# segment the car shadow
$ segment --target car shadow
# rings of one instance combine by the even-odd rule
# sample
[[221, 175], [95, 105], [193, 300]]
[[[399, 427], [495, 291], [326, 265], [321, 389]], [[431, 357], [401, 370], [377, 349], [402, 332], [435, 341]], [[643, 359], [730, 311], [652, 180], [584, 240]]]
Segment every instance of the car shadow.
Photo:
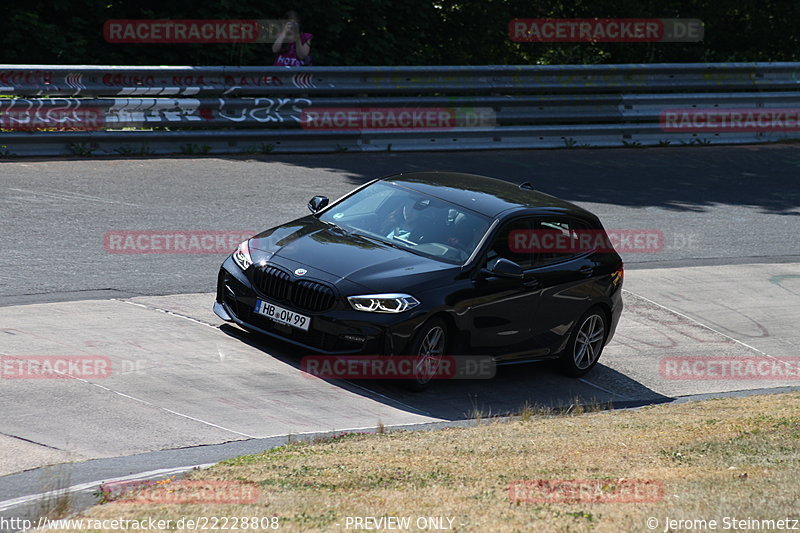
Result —
[[[498, 366], [492, 379], [438, 379], [422, 392], [411, 391], [400, 382], [393, 380], [354, 380], [326, 379], [327, 382], [348, 391], [408, 412], [446, 420], [464, 420], [516, 414], [529, 410], [604, 409], [633, 407], [668, 402], [674, 399], [660, 394], [617, 371], [600, 363], [589, 374], [579, 379], [568, 377], [560, 373], [555, 362], [542, 362]], [[219, 327], [225, 333], [298, 370], [302, 370], [302, 358], [310, 354], [305, 350], [279, 340], [243, 330], [233, 325], [225, 324]]]

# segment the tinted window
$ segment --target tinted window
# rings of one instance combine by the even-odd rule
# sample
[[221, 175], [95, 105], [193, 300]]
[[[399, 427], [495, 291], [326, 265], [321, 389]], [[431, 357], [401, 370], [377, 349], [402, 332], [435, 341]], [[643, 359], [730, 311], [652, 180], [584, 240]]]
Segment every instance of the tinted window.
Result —
[[557, 246], [542, 246], [535, 250], [534, 267], [569, 259], [584, 252], [586, 248], [580, 242], [579, 234], [587, 230], [588, 226], [581, 221], [559, 217], [547, 218], [541, 217], [536, 219], [535, 227], [537, 235], [541, 237], [549, 233], [559, 237]]
[[455, 264], [463, 264], [470, 256], [490, 226], [492, 220], [468, 209], [407, 188], [380, 181], [361, 190], [325, 211], [319, 219], [334, 224], [348, 231], [393, 244], [419, 254]]
[[496, 236], [490, 249], [487, 255], [487, 262], [497, 257], [502, 257], [515, 262], [520, 265], [523, 269], [532, 267], [534, 263], [535, 255], [525, 246], [520, 246], [515, 243], [519, 242], [516, 238], [517, 235], [530, 235], [530, 230], [534, 229], [535, 223], [534, 219], [529, 218], [512, 221], [504, 225]]
[[566, 260], [582, 253], [578, 235], [588, 229], [586, 224], [578, 220], [559, 217], [532, 217], [512, 221], [503, 226], [495, 238], [487, 256], [487, 261], [499, 256], [513, 261], [519, 264], [523, 269], [527, 269]]

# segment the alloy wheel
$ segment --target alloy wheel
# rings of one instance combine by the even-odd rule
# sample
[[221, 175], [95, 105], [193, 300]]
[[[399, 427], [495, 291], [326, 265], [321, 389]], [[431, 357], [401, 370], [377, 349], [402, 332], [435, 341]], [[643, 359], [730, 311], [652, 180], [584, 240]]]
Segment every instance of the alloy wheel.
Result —
[[578, 330], [574, 346], [574, 361], [575, 367], [579, 370], [584, 370], [590, 367], [600, 355], [605, 337], [605, 325], [602, 317], [597, 314], [591, 314], [583, 323]]
[[435, 326], [430, 328], [420, 344], [414, 369], [414, 373], [416, 378], [419, 383], [427, 383], [436, 375], [444, 353], [446, 337], [444, 329], [440, 326]]

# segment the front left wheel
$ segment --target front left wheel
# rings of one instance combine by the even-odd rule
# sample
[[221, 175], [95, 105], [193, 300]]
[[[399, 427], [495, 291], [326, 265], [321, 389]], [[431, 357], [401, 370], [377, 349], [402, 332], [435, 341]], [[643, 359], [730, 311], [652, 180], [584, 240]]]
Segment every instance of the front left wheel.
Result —
[[449, 337], [446, 323], [441, 318], [433, 318], [421, 326], [411, 345], [410, 355], [414, 356], [413, 376], [402, 383], [411, 390], [420, 391], [425, 390], [439, 371], [440, 365], [446, 349]]

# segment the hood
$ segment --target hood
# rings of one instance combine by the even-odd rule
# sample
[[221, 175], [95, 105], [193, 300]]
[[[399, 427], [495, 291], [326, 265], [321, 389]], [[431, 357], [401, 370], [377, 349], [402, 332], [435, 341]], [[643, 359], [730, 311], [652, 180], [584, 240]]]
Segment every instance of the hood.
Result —
[[309, 270], [310, 275], [327, 279], [335, 284], [344, 279], [374, 292], [401, 292], [435, 277], [440, 280], [442, 271], [451, 269], [456, 273], [460, 271], [460, 267], [425, 257], [352, 234], [322, 222], [313, 216], [308, 216], [265, 231], [252, 238], [249, 244], [252, 258], [255, 263], [266, 261], [294, 269], [296, 265], [301, 265]]

